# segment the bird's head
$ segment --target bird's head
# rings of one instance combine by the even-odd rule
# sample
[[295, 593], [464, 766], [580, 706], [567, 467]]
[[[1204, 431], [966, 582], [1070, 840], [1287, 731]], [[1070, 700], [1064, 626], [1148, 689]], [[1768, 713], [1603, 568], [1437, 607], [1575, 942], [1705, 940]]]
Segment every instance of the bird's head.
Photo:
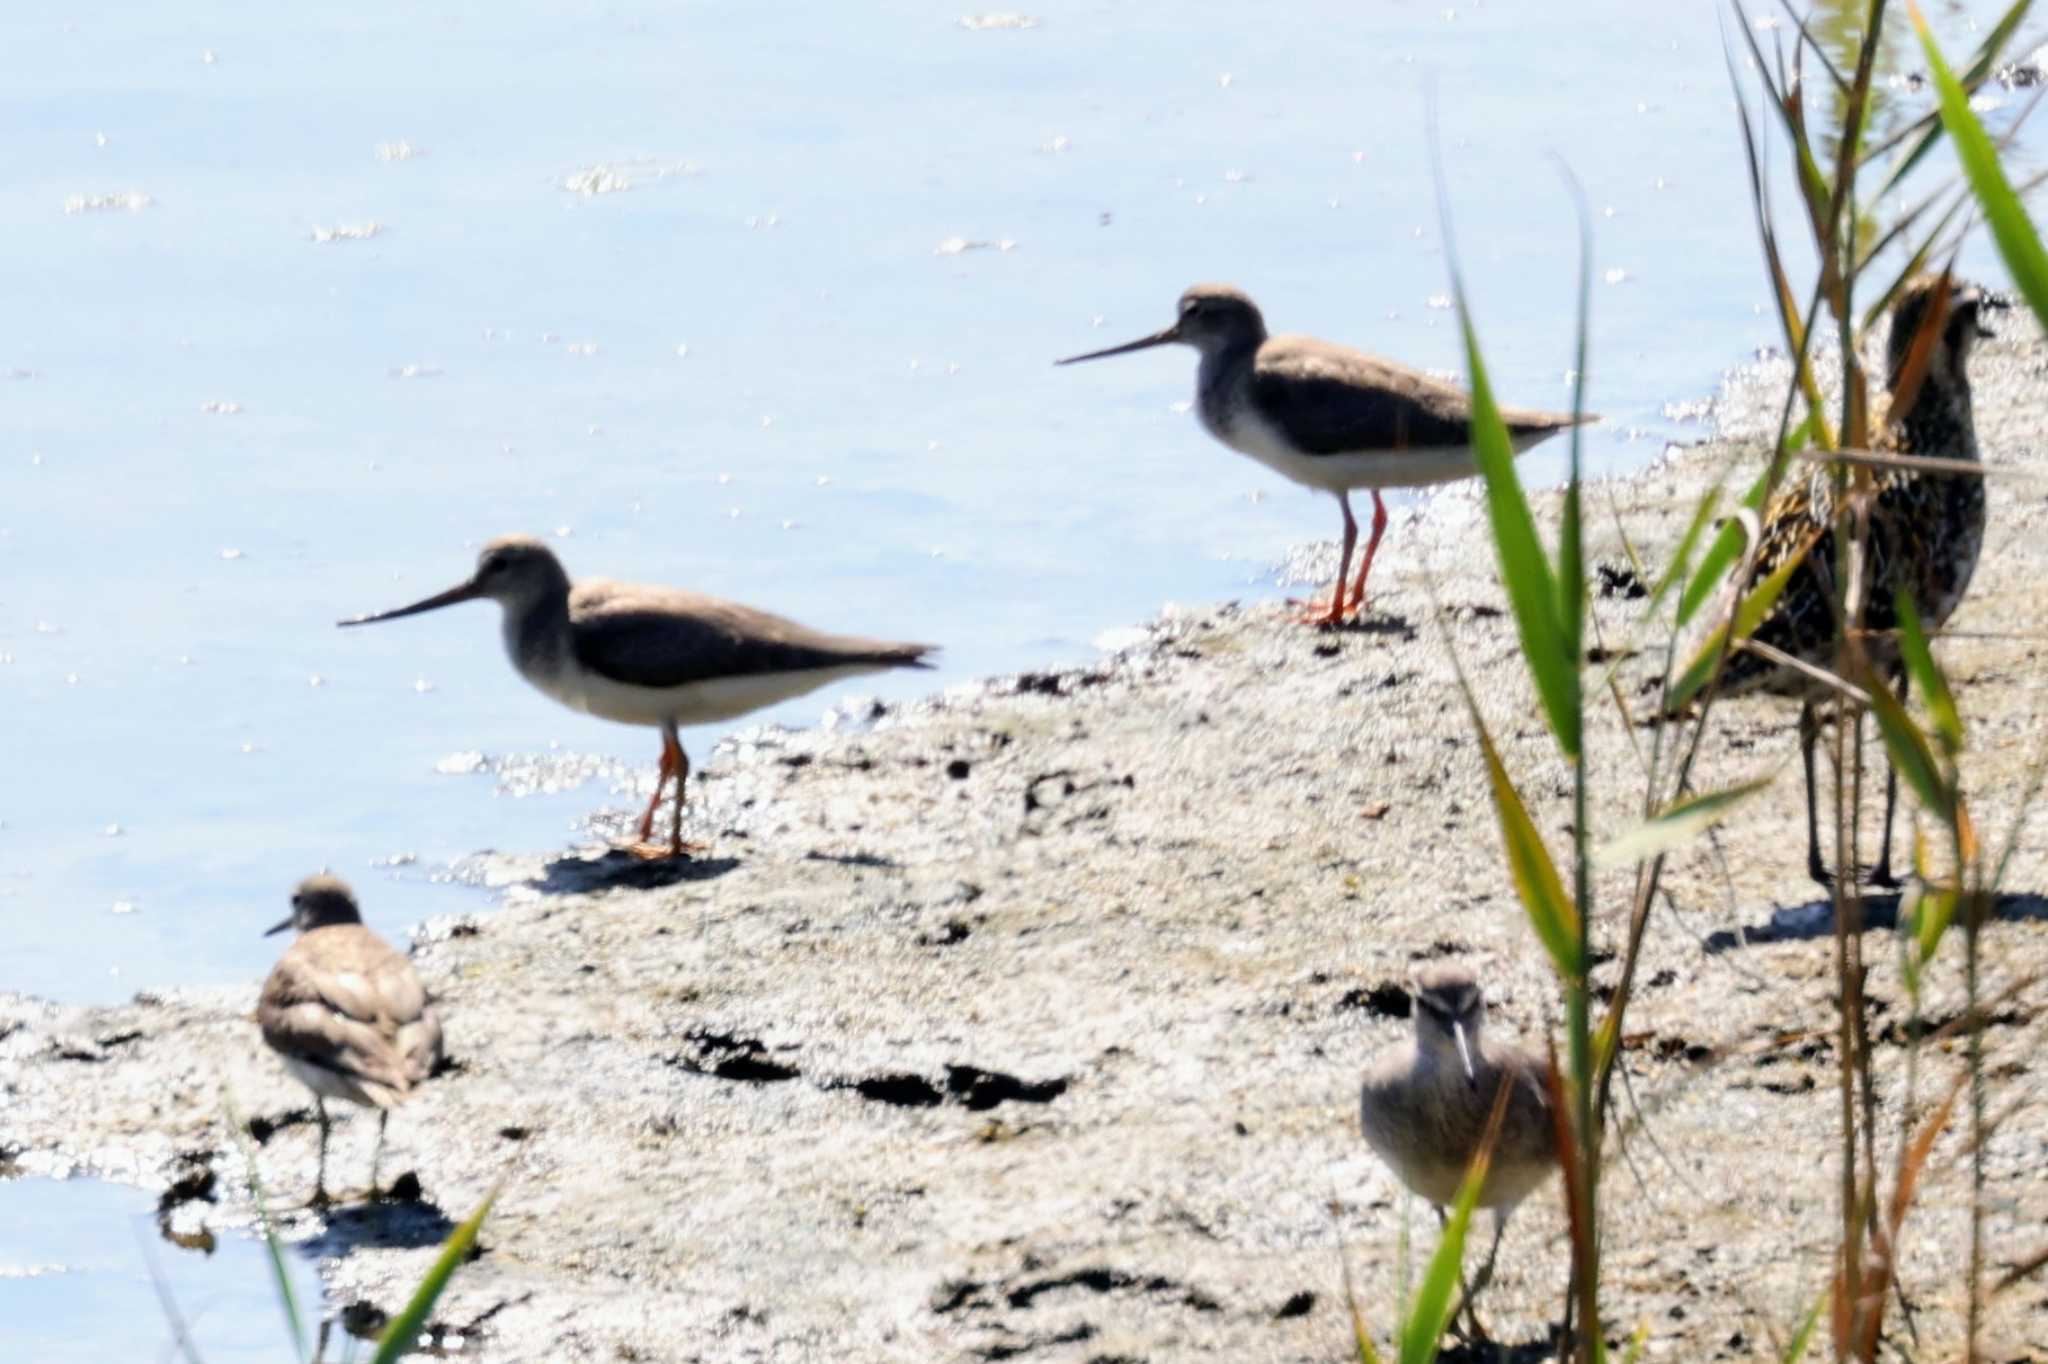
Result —
[[1478, 1049], [1486, 1011], [1483, 992], [1471, 972], [1462, 966], [1446, 965], [1431, 969], [1419, 976], [1413, 996], [1415, 1029], [1419, 1048], [1439, 1064], [1450, 1066], [1476, 1084], [1474, 1058]]
[[1887, 385], [1895, 394], [1909, 375], [1909, 366], [1917, 350], [1925, 347], [1925, 362], [1920, 374], [1953, 384], [1965, 381], [1965, 365], [1977, 339], [1995, 334], [1986, 324], [1986, 313], [2009, 306], [2006, 299], [1940, 271], [1916, 276], [1904, 283], [1894, 304], [1887, 350]]
[[467, 581], [417, 602], [392, 610], [349, 618], [340, 622], [344, 627], [390, 620], [480, 598], [493, 600], [513, 612], [535, 601], [568, 591], [570, 580], [558, 558], [539, 538], [523, 535], [507, 535], [489, 541], [480, 552], [476, 570]]
[[304, 879], [291, 895], [291, 914], [265, 932], [267, 937], [290, 929], [302, 932], [327, 925], [361, 923], [360, 912], [351, 888], [339, 878], [328, 874], [318, 874]]
[[1188, 289], [1180, 296], [1176, 321], [1172, 325], [1149, 336], [1106, 349], [1069, 357], [1056, 363], [1070, 364], [1173, 343], [1187, 344], [1208, 355], [1248, 345], [1255, 346], [1267, 336], [1264, 321], [1257, 307], [1245, 292], [1228, 284], [1199, 284]]

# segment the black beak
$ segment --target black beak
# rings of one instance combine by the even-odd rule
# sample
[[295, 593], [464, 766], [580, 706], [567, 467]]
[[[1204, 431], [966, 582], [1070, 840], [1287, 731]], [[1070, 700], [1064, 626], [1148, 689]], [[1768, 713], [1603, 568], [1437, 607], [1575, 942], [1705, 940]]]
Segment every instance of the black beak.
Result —
[[339, 626], [346, 627], [389, 620], [425, 612], [480, 597], [484, 594], [474, 578], [447, 590], [409, 605], [379, 613], [361, 615], [338, 621]]
[[1113, 347], [1068, 357], [1055, 361], [1056, 365], [1063, 365], [1117, 355], [1177, 342], [1181, 340], [1177, 324], [1149, 336]]
[[264, 936], [272, 936], [290, 929], [294, 922], [294, 916], [290, 915], [277, 924], [265, 931]]

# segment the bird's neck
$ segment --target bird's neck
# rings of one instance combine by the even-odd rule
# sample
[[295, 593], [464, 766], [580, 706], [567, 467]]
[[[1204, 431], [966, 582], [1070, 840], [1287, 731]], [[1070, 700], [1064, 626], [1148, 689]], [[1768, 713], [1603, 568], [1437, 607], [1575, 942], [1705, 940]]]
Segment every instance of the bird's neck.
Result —
[[1937, 382], [1931, 376], [1922, 385], [1911, 408], [1898, 421], [1898, 449], [1915, 455], [1963, 460], [1976, 460], [1979, 456], [1972, 417], [1971, 397], [1967, 385], [1944, 380]]
[[1230, 426], [1234, 412], [1243, 399], [1244, 390], [1262, 337], [1248, 336], [1202, 352], [1197, 378], [1197, 398], [1201, 417], [1211, 431], [1220, 434]]
[[552, 675], [568, 658], [570, 651], [568, 588], [566, 584], [557, 590], [551, 590], [519, 603], [505, 605], [502, 625], [505, 647], [515, 668], [530, 679]]

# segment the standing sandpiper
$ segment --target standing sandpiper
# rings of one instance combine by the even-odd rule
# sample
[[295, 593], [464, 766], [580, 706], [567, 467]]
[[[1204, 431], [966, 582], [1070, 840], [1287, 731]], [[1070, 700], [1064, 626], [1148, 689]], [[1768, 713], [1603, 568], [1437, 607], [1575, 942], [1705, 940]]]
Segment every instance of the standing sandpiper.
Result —
[[318, 874], [301, 882], [292, 896], [292, 913], [268, 933], [297, 929], [299, 935], [267, 978], [256, 1013], [265, 1043], [280, 1056], [289, 1072], [314, 1091], [320, 1131], [319, 1158], [313, 1207], [328, 1205], [324, 1180], [330, 1125], [324, 1100], [334, 1098], [379, 1110], [378, 1136], [371, 1169], [370, 1197], [377, 1197], [377, 1175], [389, 1111], [430, 1075], [441, 1057], [442, 1034], [439, 1019], [410, 960], [363, 924], [352, 890], [338, 878]]
[[1500, 1089], [1508, 1087], [1507, 1105], [1477, 1205], [1495, 1211], [1495, 1235], [1483, 1269], [1466, 1291], [1460, 1307], [1468, 1307], [1490, 1279], [1505, 1225], [1514, 1208], [1557, 1168], [1555, 1127], [1546, 1094], [1544, 1061], [1510, 1045], [1489, 1045], [1484, 1041], [1485, 999], [1476, 978], [1462, 966], [1441, 965], [1422, 972], [1413, 995], [1414, 1038], [1380, 1053], [1366, 1072], [1361, 1091], [1361, 1127], [1366, 1141], [1404, 1184], [1442, 1210], [1455, 1202], [1460, 1184], [1482, 1143]]
[[[1898, 592], [1908, 592], [1929, 634], [1944, 624], [1961, 600], [1980, 556], [1986, 521], [1985, 490], [1981, 476], [1884, 467], [1873, 474], [1861, 619], [1863, 648], [1879, 672], [1890, 675], [1903, 699], [1907, 684], [1896, 641]], [[1909, 280], [1894, 306], [1887, 350], [1887, 384], [1893, 407], [1873, 445], [1880, 452], [1971, 461], [1979, 459], [1966, 364], [1976, 339], [1992, 334], [1980, 320], [1984, 308], [2004, 305], [1975, 287], [1959, 287], [1944, 273]], [[1835, 667], [1838, 640], [1835, 472], [1819, 465], [1803, 483], [1780, 492], [1764, 516], [1759, 548], [1741, 591], [1746, 594], [1802, 546], [1811, 546], [1751, 639], [1812, 666]], [[1761, 690], [1800, 699], [1799, 733], [1806, 788], [1809, 874], [1824, 887], [1833, 882], [1820, 857], [1814, 755], [1823, 702], [1837, 693], [1811, 676], [1753, 651], [1730, 654], [1718, 685], [1722, 697]], [[1898, 884], [1890, 864], [1891, 829], [1897, 794], [1897, 773], [1888, 767], [1882, 852], [1869, 880], [1884, 887]], [[1901, 387], [1916, 340], [1924, 335], [1928, 351], [1921, 381], [1900, 410]]]
[[[573, 583], [557, 557], [535, 537], [506, 535], [485, 544], [471, 579], [409, 606], [338, 622], [350, 626], [402, 617], [485, 597], [503, 607], [503, 638], [513, 665], [535, 687], [572, 709], [623, 723], [659, 727], [664, 739], [657, 788], [640, 822], [637, 852], [650, 856], [681, 856], [684, 783], [690, 769], [677, 732], [680, 725], [721, 722], [799, 696], [834, 681], [900, 667], [924, 667], [937, 646], [826, 634], [764, 611], [680, 589], [587, 579]], [[654, 817], [671, 776], [676, 781], [671, 831], [666, 848], [651, 844]]]
[[[1064, 365], [1174, 343], [1190, 344], [1200, 352], [1196, 404], [1202, 424], [1216, 439], [1308, 488], [1333, 493], [1344, 516], [1339, 571], [1327, 612], [1311, 612], [1304, 621], [1334, 626], [1364, 608], [1366, 580], [1387, 523], [1381, 489], [1435, 485], [1477, 474], [1471, 446], [1471, 398], [1465, 391], [1430, 375], [1337, 343], [1296, 335], [1269, 336], [1261, 314], [1249, 296], [1231, 285], [1203, 284], [1189, 288], [1180, 298], [1177, 322], [1146, 338], [1057, 361]], [[1504, 408], [1502, 415], [1517, 454], [1572, 425], [1595, 417]], [[1354, 489], [1372, 490], [1373, 524], [1358, 578], [1347, 594], [1345, 579], [1358, 534], [1348, 495]]]

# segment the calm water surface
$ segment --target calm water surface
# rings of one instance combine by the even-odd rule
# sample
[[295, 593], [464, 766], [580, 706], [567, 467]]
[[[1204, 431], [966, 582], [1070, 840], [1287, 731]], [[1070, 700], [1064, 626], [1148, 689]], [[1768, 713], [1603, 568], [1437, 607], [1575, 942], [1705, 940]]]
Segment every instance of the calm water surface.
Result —
[[[652, 771], [654, 736], [567, 713], [514, 678], [485, 605], [352, 633], [336, 618], [413, 599], [466, 575], [479, 540], [512, 529], [551, 534], [572, 571], [687, 584], [837, 628], [944, 642], [943, 672], [875, 681], [884, 697], [1091, 653], [1095, 638], [1177, 601], [1269, 596], [1286, 547], [1336, 530], [1333, 508], [1214, 444], [1188, 415], [1194, 359], [1178, 349], [1061, 371], [1050, 360], [1157, 329], [1188, 282], [1229, 278], [1253, 291], [1276, 329], [1320, 333], [1452, 372], [1459, 368], [1422, 126], [1433, 82], [1465, 267], [1500, 392], [1512, 403], [1567, 407], [1576, 225], [1552, 158], [1570, 162], [1597, 214], [1596, 350], [1588, 401], [1609, 416], [1587, 445], [1598, 469], [1625, 469], [1699, 430], [1672, 416], [1757, 345], [1771, 343], [1714, 5], [1585, 0], [1544, 5], [1065, 3], [1034, 7], [1031, 24], [942, 2], [802, 7], [657, 3], [286, 6], [200, 2], [25, 8], [0, 53], [13, 171], [0, 198], [14, 290], [0, 364], [0, 894], [6, 987], [77, 1001], [122, 998], [143, 985], [255, 981], [278, 946], [260, 939], [296, 877], [326, 865], [354, 878], [379, 929], [484, 902], [443, 880], [449, 862], [482, 847], [555, 848], [597, 807], [636, 799], [613, 778], [516, 798], [462, 755], [584, 754]], [[0, 1184], [0, 1265], [63, 1257], [21, 1226], [48, 1197]], [[835, 697], [824, 692], [767, 718], [812, 724]], [[1972, 40], [1969, 11], [1944, 15], [1952, 50]], [[1556, 477], [1562, 449], [1529, 456], [1526, 477]], [[121, 1205], [99, 1247], [127, 1258]]]

